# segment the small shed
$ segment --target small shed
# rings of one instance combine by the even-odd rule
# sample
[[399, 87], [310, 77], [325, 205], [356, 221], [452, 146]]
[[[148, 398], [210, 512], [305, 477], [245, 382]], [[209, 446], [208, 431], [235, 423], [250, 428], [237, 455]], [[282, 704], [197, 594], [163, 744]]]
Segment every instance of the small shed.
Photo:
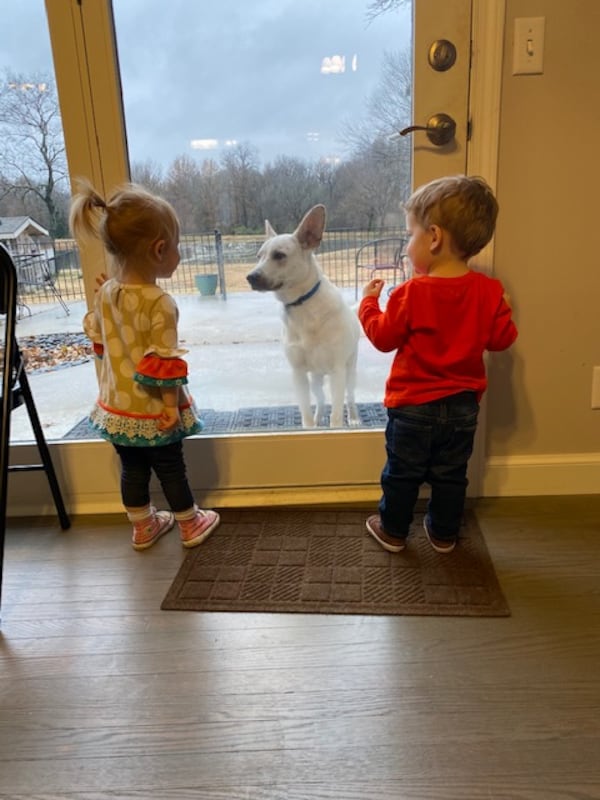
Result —
[[53, 241], [49, 236], [49, 232], [31, 217], [25, 216], [12, 217], [0, 216], [0, 241], [7, 249], [15, 264], [20, 292], [25, 292], [35, 288], [46, 288], [56, 274], [56, 261]]
[[6, 216], [0, 215], [0, 241], [13, 256], [36, 255], [44, 255], [47, 260], [54, 257], [54, 250], [53, 243], [49, 236], [49, 232], [41, 225], [32, 218], [27, 216]]

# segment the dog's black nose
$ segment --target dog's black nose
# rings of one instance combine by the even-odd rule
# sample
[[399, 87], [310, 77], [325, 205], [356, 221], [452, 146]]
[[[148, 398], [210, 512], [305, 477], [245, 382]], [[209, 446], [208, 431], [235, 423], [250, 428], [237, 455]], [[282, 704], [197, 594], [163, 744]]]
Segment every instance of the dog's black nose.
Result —
[[263, 274], [255, 270], [247, 274], [246, 278], [252, 289], [256, 290], [261, 289], [264, 281]]

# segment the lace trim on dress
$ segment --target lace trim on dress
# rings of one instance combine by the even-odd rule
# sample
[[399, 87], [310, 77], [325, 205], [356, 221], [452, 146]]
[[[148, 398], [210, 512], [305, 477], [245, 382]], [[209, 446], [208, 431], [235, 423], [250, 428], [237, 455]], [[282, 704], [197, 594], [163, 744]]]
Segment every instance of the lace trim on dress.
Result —
[[133, 417], [112, 413], [96, 405], [90, 415], [90, 423], [101, 437], [113, 443], [128, 446], [159, 446], [171, 443], [201, 432], [204, 427], [203, 422], [197, 418], [195, 411], [192, 406], [181, 410], [181, 424], [176, 430], [165, 433], [158, 430], [156, 419]]

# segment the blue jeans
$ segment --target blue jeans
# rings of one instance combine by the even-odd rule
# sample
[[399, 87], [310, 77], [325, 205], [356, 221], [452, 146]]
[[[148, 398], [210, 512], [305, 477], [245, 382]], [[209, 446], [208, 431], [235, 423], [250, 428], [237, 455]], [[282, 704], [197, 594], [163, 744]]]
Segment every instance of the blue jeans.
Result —
[[182, 440], [167, 445], [154, 447], [139, 447], [114, 445], [121, 461], [121, 493], [124, 506], [130, 508], [140, 508], [150, 504], [150, 493], [149, 488], [152, 470], [154, 471], [160, 483], [167, 502], [173, 512], [186, 511], [194, 505], [194, 499], [187, 479]]
[[379, 507], [383, 528], [389, 534], [403, 538], [407, 536], [421, 485], [425, 482], [431, 485], [431, 494], [427, 509], [428, 521], [437, 539], [450, 541], [457, 536], [462, 519], [468, 482], [466, 474], [477, 425], [479, 406], [474, 392], [465, 391], [430, 403], [388, 409], [388, 421], [385, 434], [387, 461], [381, 475], [382, 496]]

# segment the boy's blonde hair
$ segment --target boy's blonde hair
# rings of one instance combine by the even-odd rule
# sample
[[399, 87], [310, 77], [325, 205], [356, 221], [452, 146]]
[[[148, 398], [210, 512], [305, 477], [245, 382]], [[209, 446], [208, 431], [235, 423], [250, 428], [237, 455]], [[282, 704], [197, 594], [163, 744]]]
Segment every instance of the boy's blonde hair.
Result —
[[153, 244], [162, 239], [171, 242], [179, 237], [179, 221], [173, 208], [166, 200], [150, 193], [140, 185], [129, 183], [121, 185], [105, 201], [88, 180], [80, 178], [77, 182], [78, 191], [72, 199], [69, 218], [69, 224], [73, 236], [77, 239], [99, 238], [109, 254], [113, 256], [117, 268], [132, 259], [142, 260], [148, 256]]
[[450, 233], [455, 248], [463, 258], [467, 259], [477, 254], [491, 239], [494, 233], [498, 209], [498, 204], [490, 187], [482, 178], [461, 175], [434, 180], [418, 188], [404, 204], [405, 211], [412, 214], [418, 224], [424, 228], [436, 225]]

